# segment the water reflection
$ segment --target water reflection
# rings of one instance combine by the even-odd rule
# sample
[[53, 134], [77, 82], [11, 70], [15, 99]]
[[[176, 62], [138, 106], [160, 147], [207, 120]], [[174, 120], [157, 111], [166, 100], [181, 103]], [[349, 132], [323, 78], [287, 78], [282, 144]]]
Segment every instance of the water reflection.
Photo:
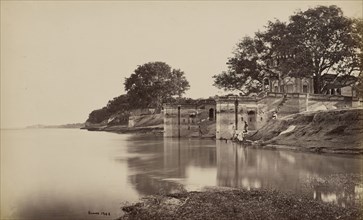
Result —
[[171, 193], [179, 190], [183, 190], [184, 186], [199, 185], [203, 184], [203, 179], [205, 176], [198, 174], [203, 173], [209, 176], [208, 182], [215, 186], [215, 166], [216, 162], [215, 145], [215, 140], [183, 139], [157, 139], [147, 143], [137, 144], [133, 141], [131, 146], [128, 147], [128, 152], [133, 153], [138, 152], [138, 156], [133, 157], [128, 159], [128, 165], [130, 173], [129, 178], [130, 182], [134, 185], [136, 190], [143, 195], [148, 195], [156, 193]]
[[[107, 133], [88, 132], [79, 130], [40, 129], [31, 130], [1, 131], [1, 219], [114, 219], [121, 215], [120, 204], [125, 201], [135, 201], [143, 196], [158, 193], [170, 193], [185, 189], [192, 190], [210, 186], [228, 186], [248, 189], [269, 187], [280, 190], [306, 194], [314, 199], [346, 206], [363, 199], [363, 185], [361, 181], [362, 158], [342, 157], [281, 151], [261, 150], [246, 148], [239, 145], [212, 140], [186, 139], [164, 139], [160, 136], [140, 135], [122, 135]], [[90, 215], [89, 212], [109, 212], [111, 216]]]
[[[121, 215], [120, 204], [125, 201], [134, 201], [138, 200], [138, 194], [127, 181], [127, 171], [125, 162], [118, 163], [112, 158], [116, 155], [125, 155], [125, 143], [126, 136], [108, 133], [95, 133], [82, 130], [64, 129], [35, 129], [33, 130], [1, 130], [1, 214], [0, 219], [65, 219], [69, 220], [76, 219], [115, 219]], [[111, 213], [109, 215], [91, 215], [87, 212]]]
[[[225, 186], [249, 189], [254, 188], [271, 188], [283, 191], [291, 191], [297, 193], [303, 193], [317, 200], [328, 202], [332, 202], [344, 206], [348, 204], [352, 204], [362, 199], [362, 187], [356, 184], [360, 182], [360, 164], [362, 160], [359, 158], [350, 158], [333, 156], [282, 151], [261, 150], [246, 148], [240, 145], [232, 143], [226, 143], [222, 141], [217, 141], [217, 178], [219, 186]], [[355, 182], [348, 178], [357, 178]]]
[[[144, 137], [140, 137], [141, 141], [133, 139], [127, 149], [131, 156], [128, 160], [129, 181], [141, 195], [148, 195], [156, 193], [170, 193], [185, 189], [199, 189], [205, 186], [215, 186], [234, 187], [247, 189], [256, 188], [269, 188], [303, 194], [320, 201], [336, 203], [342, 206], [350, 205], [362, 199], [362, 189], [360, 183], [360, 168], [361, 158], [314, 154], [285, 151], [263, 150], [247, 148], [235, 143], [221, 141], [190, 139], [154, 139], [145, 142]], [[359, 178], [354, 181], [350, 178]]]

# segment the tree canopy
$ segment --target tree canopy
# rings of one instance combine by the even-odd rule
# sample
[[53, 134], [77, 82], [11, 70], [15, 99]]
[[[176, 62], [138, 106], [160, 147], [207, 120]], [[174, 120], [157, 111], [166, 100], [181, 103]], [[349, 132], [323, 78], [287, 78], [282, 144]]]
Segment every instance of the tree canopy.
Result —
[[173, 96], [177, 96], [181, 97], [190, 87], [189, 83], [184, 75], [184, 72], [179, 69], [173, 69], [167, 64], [163, 62], [150, 62], [137, 67], [134, 72], [130, 77], [126, 78], [124, 85], [129, 99], [130, 106], [142, 108], [147, 107], [156, 107], [157, 109], [161, 109], [162, 103], [169, 99]]
[[122, 118], [122, 123], [127, 123], [128, 115], [128, 110], [130, 109], [128, 96], [126, 95], [121, 95], [117, 97], [116, 97], [111, 100], [109, 100], [106, 106], [100, 109], [95, 110], [90, 113], [87, 122], [94, 123], [100, 123], [107, 119], [112, 115], [117, 113], [126, 116]]
[[362, 73], [363, 30], [362, 19], [353, 19], [345, 17], [341, 9], [336, 6], [320, 6], [304, 11], [300, 11], [291, 16], [288, 22], [282, 22], [278, 20], [268, 22], [265, 31], [258, 32], [252, 37], [246, 36], [238, 43], [232, 57], [229, 58], [227, 63], [228, 69], [220, 74], [214, 76], [214, 85], [225, 90], [238, 90], [245, 94], [262, 90], [262, 83], [264, 76], [280, 76], [313, 77], [314, 81], [314, 89], [316, 93], [321, 93], [326, 89], [323, 81], [322, 76], [326, 74], [334, 74], [337, 76], [347, 75], [358, 76]]

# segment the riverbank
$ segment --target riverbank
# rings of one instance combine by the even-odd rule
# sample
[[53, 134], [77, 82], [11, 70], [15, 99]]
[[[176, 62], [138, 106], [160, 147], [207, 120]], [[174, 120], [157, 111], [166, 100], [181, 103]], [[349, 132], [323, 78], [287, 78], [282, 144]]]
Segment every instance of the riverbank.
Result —
[[162, 196], [151, 196], [144, 199], [143, 201], [130, 206], [126, 206], [121, 209], [125, 212], [125, 215], [119, 218], [120, 220], [141, 219], [363, 219], [363, 214], [359, 205], [347, 208], [338, 206], [331, 203], [326, 203], [308, 198], [306, 196], [284, 193], [272, 190], [260, 189], [247, 190], [241, 189], [215, 188], [202, 192], [186, 192], [178, 193]]
[[117, 126], [103, 126], [101, 127], [92, 127], [84, 128], [82, 129], [86, 129], [89, 131], [104, 131], [117, 133], [121, 134], [132, 133], [142, 133], [161, 134], [162, 136], [163, 132], [163, 126], [153, 126], [141, 127], [137, 127]]
[[251, 141], [251, 145], [261, 148], [274, 149], [282, 149], [326, 153], [359, 154], [363, 154], [363, 109], [341, 109], [337, 110], [307, 112], [296, 114], [276, 120], [272, 120], [265, 126], [256, 132], [248, 135], [247, 139]]
[[127, 133], [145, 133], [158, 134], [162, 134], [164, 129], [163, 116], [162, 114], [152, 114], [148, 115], [144, 115], [136, 117], [133, 118], [132, 123], [133, 125], [129, 127], [128, 124], [119, 125], [115, 125], [111, 123], [106, 122], [98, 124], [86, 123], [86, 126], [82, 129], [86, 129], [90, 131], [104, 131], [118, 133], [122, 134]]
[[[247, 142], [244, 144], [252, 147], [266, 149], [274, 149], [302, 151], [317, 153], [352, 154], [363, 155], [363, 109], [336, 109], [338, 110], [313, 111], [296, 114], [274, 120], [270, 120], [266, 125], [256, 132], [251, 132], [246, 136]], [[98, 124], [90, 125], [84, 128], [93, 131], [105, 131], [119, 133], [148, 133], [162, 135], [164, 131], [163, 117], [161, 113], [153, 115], [147, 115], [139, 117], [134, 122], [134, 127], [129, 127], [126, 125], [100, 125]], [[216, 126], [214, 121], [203, 121], [200, 125], [202, 135], [197, 131], [192, 131], [185, 137], [190, 138], [215, 138]]]

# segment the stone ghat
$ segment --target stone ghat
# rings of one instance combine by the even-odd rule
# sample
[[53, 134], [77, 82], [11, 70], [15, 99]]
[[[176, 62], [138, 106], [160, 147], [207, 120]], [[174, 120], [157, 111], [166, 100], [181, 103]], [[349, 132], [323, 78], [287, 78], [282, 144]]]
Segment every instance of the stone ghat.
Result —
[[218, 97], [213, 100], [198, 100], [193, 103], [173, 103], [164, 105], [164, 137], [189, 137], [191, 132], [195, 132], [202, 127], [202, 122], [207, 121], [215, 121], [215, 137], [218, 139], [230, 139], [236, 130], [245, 129], [246, 124], [249, 131], [255, 131], [260, 129], [266, 125], [272, 118], [275, 115], [280, 118], [294, 114], [308, 111], [342, 109], [363, 106], [362, 100], [352, 97], [337, 95], [328, 95], [297, 93], [274, 93], [270, 92], [252, 96], [234, 96]]

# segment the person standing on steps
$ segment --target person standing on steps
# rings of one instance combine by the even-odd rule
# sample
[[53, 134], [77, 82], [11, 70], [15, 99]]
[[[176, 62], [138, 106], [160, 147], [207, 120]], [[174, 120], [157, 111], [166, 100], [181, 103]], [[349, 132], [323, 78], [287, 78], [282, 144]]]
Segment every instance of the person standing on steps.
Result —
[[244, 121], [244, 132], [247, 133], [248, 131], [248, 125], [246, 121]]

